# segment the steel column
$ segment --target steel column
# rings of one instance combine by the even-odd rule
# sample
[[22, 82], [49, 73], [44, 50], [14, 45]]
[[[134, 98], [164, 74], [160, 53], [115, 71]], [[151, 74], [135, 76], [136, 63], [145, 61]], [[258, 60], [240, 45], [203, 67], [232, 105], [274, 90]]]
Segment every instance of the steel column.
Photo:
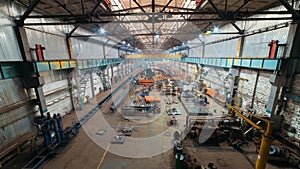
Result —
[[96, 96], [95, 95], [95, 89], [93, 75], [93, 71], [90, 71], [90, 79], [91, 87], [92, 97]]
[[14, 26], [14, 28], [16, 35], [17, 40], [19, 47], [19, 49], [21, 53], [23, 61], [31, 61], [33, 60], [31, 56], [30, 47], [28, 42], [28, 38], [26, 34], [26, 32], [24, 28], [25, 27], [20, 27]]
[[253, 92], [252, 97], [250, 108], [253, 108], [255, 98], [256, 94], [256, 92], [258, 81], [259, 80], [260, 70], [257, 70], [257, 73], [255, 83]]
[[45, 114], [48, 110], [47, 109], [45, 98], [44, 96], [43, 87], [41, 86], [39, 87], [35, 87], [35, 89], [34, 87], [37, 98], [38, 104], [40, 111], [42, 117], [44, 117], [44, 112]]

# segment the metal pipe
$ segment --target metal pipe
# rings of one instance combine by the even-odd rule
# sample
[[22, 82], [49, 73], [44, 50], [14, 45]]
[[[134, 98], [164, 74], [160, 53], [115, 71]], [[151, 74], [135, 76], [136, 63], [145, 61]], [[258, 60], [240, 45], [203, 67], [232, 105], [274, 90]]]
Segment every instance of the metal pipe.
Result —
[[265, 132], [262, 137], [262, 142], [261, 142], [259, 154], [256, 161], [255, 169], [265, 169], [269, 154], [270, 148], [272, 143], [272, 139], [271, 138], [272, 134], [273, 122], [269, 121], [271, 122], [267, 123], [267, 128]]
[[242, 118], [248, 123], [252, 126], [257, 129], [259, 129], [259, 131], [263, 133], [262, 140], [260, 147], [259, 153], [256, 162], [255, 169], [265, 169], [269, 154], [270, 149], [272, 142], [272, 134], [273, 122], [265, 119], [263, 120], [266, 122], [267, 126], [266, 130], [261, 130], [262, 128], [243, 115], [234, 107], [226, 103], [226, 105], [229, 109], [233, 110], [234, 113], [238, 115]]
[[259, 131], [263, 133], [265, 132], [262, 127], [261, 127], [255, 123], [245, 116], [239, 112], [236, 108], [232, 106], [227, 103], [226, 102], [226, 106], [230, 109], [234, 111], [233, 112], [242, 118], [248, 123]]

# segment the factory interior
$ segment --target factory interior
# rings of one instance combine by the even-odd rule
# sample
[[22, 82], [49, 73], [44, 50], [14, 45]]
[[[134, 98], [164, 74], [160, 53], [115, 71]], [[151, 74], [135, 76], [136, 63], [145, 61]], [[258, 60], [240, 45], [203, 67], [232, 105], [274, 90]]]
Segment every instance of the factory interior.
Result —
[[197, 169], [300, 169], [300, 25], [300, 1], [296, 0], [0, 0], [0, 169]]

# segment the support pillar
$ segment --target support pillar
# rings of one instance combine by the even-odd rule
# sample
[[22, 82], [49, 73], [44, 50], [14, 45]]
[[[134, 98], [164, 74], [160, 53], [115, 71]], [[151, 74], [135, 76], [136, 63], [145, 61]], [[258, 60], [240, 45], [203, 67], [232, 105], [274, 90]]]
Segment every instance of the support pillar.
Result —
[[125, 76], [124, 69], [125, 64], [122, 63], [121, 65], [122, 77]]
[[15, 30], [18, 43], [21, 54], [22, 55], [23, 61], [33, 61], [33, 57], [32, 59], [31, 54], [30, 50], [31, 50], [29, 45], [28, 40], [25, 29], [24, 27], [19, 27], [15, 26], [14, 29]]
[[39, 107], [40, 111], [42, 117], [44, 117], [44, 113], [48, 112], [47, 111], [47, 108], [46, 103], [42, 86], [43, 86], [45, 82], [44, 83], [44, 78], [40, 77], [28, 77], [30, 78], [25, 78], [24, 81], [25, 88], [30, 89], [30, 88], [34, 88], [36, 95], [37, 98], [36, 103]]
[[90, 75], [90, 79], [91, 87], [92, 97], [96, 96], [95, 95], [95, 89], [93, 76], [93, 72], [91, 70]]
[[202, 57], [205, 57], [205, 44], [203, 44], [202, 47]]
[[255, 84], [252, 97], [250, 108], [252, 109], [254, 105], [254, 101], [255, 99], [257, 86], [259, 78], [260, 72], [260, 70], [257, 70], [256, 81], [255, 79]]
[[114, 66], [111, 66], [111, 78], [115, 77], [114, 76], [114, 69], [113, 71]]

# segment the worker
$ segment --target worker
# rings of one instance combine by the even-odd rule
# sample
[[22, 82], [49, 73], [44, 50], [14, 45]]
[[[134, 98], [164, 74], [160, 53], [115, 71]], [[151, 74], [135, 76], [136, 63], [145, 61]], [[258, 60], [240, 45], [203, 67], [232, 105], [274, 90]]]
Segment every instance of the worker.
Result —
[[51, 120], [51, 124], [55, 133], [56, 139], [57, 139], [57, 143], [60, 144], [61, 143], [61, 139], [58, 126], [58, 121], [57, 116], [58, 115], [54, 114], [52, 119]]
[[170, 118], [170, 125], [176, 125], [177, 120], [176, 119], [175, 114], [172, 114]]
[[200, 100], [199, 104], [203, 106], [206, 106], [208, 104], [207, 97], [205, 96], [200, 95]]
[[59, 112], [57, 115], [57, 119], [58, 127], [61, 138], [61, 140], [64, 140], [63, 126], [62, 122], [62, 118]]

